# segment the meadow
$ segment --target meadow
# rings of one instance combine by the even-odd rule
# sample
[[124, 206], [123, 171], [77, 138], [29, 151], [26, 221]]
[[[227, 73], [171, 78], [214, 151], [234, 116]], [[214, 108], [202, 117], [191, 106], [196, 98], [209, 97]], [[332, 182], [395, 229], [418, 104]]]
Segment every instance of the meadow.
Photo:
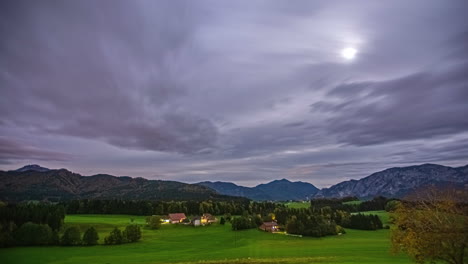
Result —
[[[286, 264], [325, 263], [386, 263], [391, 264], [412, 262], [404, 255], [393, 256], [389, 251], [389, 230], [365, 231], [347, 229], [345, 235], [320, 238], [294, 237], [281, 234], [271, 234], [254, 229], [243, 231], [232, 231], [229, 223], [225, 225], [214, 224], [210, 226], [200, 227], [177, 225], [164, 225], [158, 230], [151, 230], [144, 228], [142, 232], [142, 240], [136, 243], [113, 246], [107, 246], [101, 245], [89, 247], [24, 247], [0, 249], [0, 262], [4, 264], [13, 263], [62, 263], [66, 264], [89, 263], [117, 264], [122, 263], [182, 263], [186, 264], [205, 263], [215, 264], [230, 263], [282, 263]], [[123, 227], [131, 222], [143, 225], [145, 221], [143, 216], [115, 215], [68, 215], [65, 220], [67, 226], [74, 225], [84, 230], [89, 226], [93, 226], [99, 231], [100, 241], [116, 226]], [[382, 211], [379, 215], [386, 217], [386, 213]]]

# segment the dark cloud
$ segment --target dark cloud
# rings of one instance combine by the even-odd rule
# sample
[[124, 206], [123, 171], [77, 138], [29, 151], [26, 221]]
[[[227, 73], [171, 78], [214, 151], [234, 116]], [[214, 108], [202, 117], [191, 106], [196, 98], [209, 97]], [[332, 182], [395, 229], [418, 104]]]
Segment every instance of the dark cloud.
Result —
[[338, 98], [339, 103], [330, 103], [322, 102], [312, 105], [313, 110], [331, 113], [333, 117], [328, 120], [328, 129], [331, 133], [336, 134], [341, 142], [359, 145], [382, 144], [387, 142], [435, 137], [441, 135], [451, 135], [468, 131], [468, 121], [466, 117], [468, 110], [468, 75], [468, 64], [461, 64], [446, 70], [431, 72], [425, 72], [414, 74], [401, 78], [378, 82], [368, 82], [345, 84], [339, 86], [328, 93], [329, 98]]
[[20, 160], [27, 161], [25, 160], [54, 161], [69, 161], [74, 157], [70, 154], [40, 149], [24, 143], [13, 141], [10, 139], [0, 137], [0, 164], [8, 164], [12, 161], [16, 160]]
[[198, 53], [193, 43], [194, 24], [198, 22], [192, 6], [184, 1], [172, 4], [160, 1], [156, 7], [150, 2], [102, 1], [96, 3], [89, 1], [71, 3], [29, 2], [13, 4], [2, 12], [1, 40], [0, 85], [3, 97], [0, 101], [0, 109], [4, 122], [21, 126], [33, 127], [43, 133], [51, 133], [103, 140], [111, 144], [123, 147], [174, 152], [189, 153], [213, 147], [216, 141], [217, 130], [210, 120], [184, 110], [176, 101], [178, 97], [184, 96], [188, 84], [184, 82], [184, 71], [188, 72], [196, 61], [196, 56], [187, 57], [186, 52]]

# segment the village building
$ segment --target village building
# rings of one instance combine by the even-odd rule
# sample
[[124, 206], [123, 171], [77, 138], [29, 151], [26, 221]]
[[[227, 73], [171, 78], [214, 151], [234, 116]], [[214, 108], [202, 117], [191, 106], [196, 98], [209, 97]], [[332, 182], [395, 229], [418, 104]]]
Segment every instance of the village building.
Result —
[[279, 231], [279, 227], [277, 223], [278, 222], [272, 221], [270, 222], [266, 222], [262, 223], [262, 225], [258, 228], [264, 231], [274, 233], [272, 232], [277, 232]]
[[173, 214], [169, 214], [169, 219], [170, 223], [174, 224], [183, 222], [184, 220], [185, 218], [186, 220], [186, 215], [183, 213], [175, 213]]
[[208, 213], [206, 213], [202, 215], [201, 219], [201, 223], [202, 225], [209, 224], [217, 222], [217, 219], [212, 215]]

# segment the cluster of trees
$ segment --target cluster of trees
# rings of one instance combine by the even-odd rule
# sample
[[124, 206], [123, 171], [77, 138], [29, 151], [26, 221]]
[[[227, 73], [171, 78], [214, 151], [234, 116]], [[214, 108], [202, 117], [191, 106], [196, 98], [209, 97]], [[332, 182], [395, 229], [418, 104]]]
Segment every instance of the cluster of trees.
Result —
[[320, 210], [314, 210], [310, 208], [295, 209], [291, 208], [277, 208], [274, 213], [276, 221], [281, 225], [285, 226], [286, 233], [308, 236], [319, 237], [330, 235], [335, 235], [339, 233], [344, 233], [344, 231], [334, 220], [332, 216], [334, 211], [329, 207], [326, 207]]
[[240, 230], [256, 228], [260, 226], [263, 222], [260, 216], [260, 215], [253, 216], [251, 215], [244, 214], [243, 216], [237, 217], [236, 217], [231, 220], [232, 230]]
[[382, 229], [383, 225], [380, 219], [377, 215], [369, 214], [364, 214], [358, 213], [360, 214], [353, 214], [348, 217], [350, 218], [345, 219], [342, 222], [342, 226], [348, 228], [364, 230], [373, 230]]
[[0, 207], [0, 247], [5, 247], [17, 245], [39, 245], [58, 244], [60, 240], [59, 237], [59, 231], [62, 227], [65, 216], [65, 211], [63, 206], [57, 205], [34, 203], [25, 203], [23, 204], [2, 204]]
[[52, 230], [49, 225], [43, 224], [38, 224], [30, 222], [26, 222], [13, 232], [8, 234], [4, 233], [3, 234], [1, 247], [18, 246], [34, 246], [57, 245], [67, 246], [84, 245], [96, 245], [99, 238], [96, 230], [92, 227], [88, 228], [82, 236], [79, 227], [67, 227], [60, 238], [58, 230]]
[[333, 212], [330, 208], [323, 210], [315, 211], [309, 208], [307, 209], [295, 209], [282, 206], [269, 207], [270, 212], [267, 210], [263, 211], [263, 214], [249, 214], [247, 211], [240, 217], [233, 218], [231, 222], [233, 230], [238, 230], [256, 228], [260, 226], [263, 222], [276, 221], [279, 225], [284, 226], [287, 233], [307, 236], [320, 237], [330, 235], [335, 235], [339, 233], [344, 233], [344, 229], [335, 222], [332, 217]]
[[61, 239], [60, 244], [64, 246], [71, 246], [86, 245], [90, 246], [97, 245], [98, 243], [99, 237], [96, 229], [93, 227], [88, 228], [83, 234], [83, 236], [81, 236], [81, 232], [79, 228], [74, 226], [73, 227], [69, 227], [65, 230]]
[[339, 232], [343, 233], [344, 231], [341, 227], [337, 225], [332, 221], [328, 220], [321, 215], [311, 214], [306, 213], [308, 212], [304, 212], [299, 214], [291, 216], [288, 220], [285, 228], [286, 228], [287, 233], [292, 234], [302, 235], [304, 236], [321, 237], [329, 235], [335, 235]]
[[125, 230], [123, 231], [117, 228], [115, 228], [111, 231], [109, 235], [104, 238], [104, 244], [109, 245], [114, 245], [119, 244], [136, 242], [141, 239], [141, 230], [139, 226], [137, 225], [128, 225], [130, 226], [126, 226]]

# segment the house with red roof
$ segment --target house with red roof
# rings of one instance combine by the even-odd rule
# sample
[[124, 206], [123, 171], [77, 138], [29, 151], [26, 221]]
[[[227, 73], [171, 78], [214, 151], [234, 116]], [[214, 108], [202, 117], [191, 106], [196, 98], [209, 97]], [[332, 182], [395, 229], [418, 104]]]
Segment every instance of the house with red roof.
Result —
[[185, 214], [183, 213], [175, 213], [173, 214], [169, 214], [169, 219], [170, 223], [175, 224], [177, 223], [181, 223], [183, 220], [187, 218]]

